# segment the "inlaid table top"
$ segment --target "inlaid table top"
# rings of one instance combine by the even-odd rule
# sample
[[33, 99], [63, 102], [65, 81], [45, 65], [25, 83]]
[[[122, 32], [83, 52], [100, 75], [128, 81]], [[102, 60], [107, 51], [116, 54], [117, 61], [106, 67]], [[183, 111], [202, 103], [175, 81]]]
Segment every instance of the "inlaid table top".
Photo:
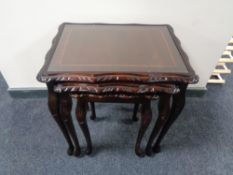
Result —
[[47, 55], [46, 62], [39, 74], [38, 79], [43, 82], [48, 82], [53, 80], [60, 81], [75, 81], [93, 83], [113, 81], [122, 81], [151, 83], [161, 81], [180, 81], [190, 83], [195, 83], [198, 79], [190, 65], [187, 57], [180, 45], [179, 40], [174, 36], [172, 28], [168, 25], [164, 25], [112, 24], [81, 24], [65, 23], [60, 26], [59, 31], [53, 42], [52, 47]]

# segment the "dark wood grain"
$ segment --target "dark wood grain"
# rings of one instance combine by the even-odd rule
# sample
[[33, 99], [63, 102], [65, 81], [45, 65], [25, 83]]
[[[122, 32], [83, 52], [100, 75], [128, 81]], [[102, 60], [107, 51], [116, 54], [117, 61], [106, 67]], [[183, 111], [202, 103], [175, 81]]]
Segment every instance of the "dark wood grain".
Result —
[[79, 156], [80, 154], [81, 153], [79, 144], [75, 129], [73, 123], [71, 115], [72, 102], [71, 97], [67, 94], [60, 94], [59, 97], [59, 104], [60, 114], [64, 124], [65, 125], [68, 132], [73, 142], [74, 146], [73, 155], [75, 156]]
[[146, 101], [142, 103], [141, 114], [141, 123], [136, 142], [135, 148], [135, 152], [138, 156], [143, 157], [145, 154], [146, 153], [142, 150], [141, 145], [142, 139], [150, 123], [152, 118], [152, 114], [150, 101]]
[[88, 24], [84, 25], [74, 24], [76, 25], [66, 24], [64, 28], [57, 47], [55, 51], [51, 62], [48, 68], [48, 73], [77, 72], [146, 72], [160, 72], [167, 73], [165, 72], [178, 73], [187, 73], [186, 67], [182, 60], [181, 56], [173, 41], [168, 29], [165, 25], [156, 26], [130, 25], [98, 25]]
[[[188, 58], [186, 54], [181, 47], [180, 42], [174, 34], [172, 27], [168, 25], [161, 25], [167, 27], [174, 42], [178, 49], [182, 59], [188, 71], [187, 73], [176, 73], [144, 72], [88, 72], [74, 72], [76, 71], [69, 72], [49, 73], [48, 68], [52, 59], [54, 53], [59, 42], [60, 38], [65, 26], [68, 24], [76, 25], [71, 23], [63, 23], [59, 28], [58, 33], [52, 42], [52, 46], [46, 56], [46, 60], [44, 65], [38, 74], [37, 79], [42, 82], [48, 82], [52, 81], [61, 82], [66, 82], [93, 83], [116, 82], [126, 82], [147, 83], [170, 82], [190, 83], [194, 83], [198, 82], [198, 77], [193, 70], [190, 65]], [[138, 27], [138, 25], [143, 26], [162, 26], [160, 25], [148, 25], [132, 24]], [[98, 24], [100, 25], [111, 25], [113, 24]]]
[[185, 105], [185, 95], [187, 87], [187, 84], [180, 84], [180, 92], [177, 94], [173, 95], [172, 99], [172, 103], [171, 112], [169, 117], [159, 136], [155, 143], [153, 147], [153, 150], [155, 153], [160, 152], [160, 144], [162, 140], [174, 122], [178, 117], [182, 111]]
[[86, 110], [87, 105], [86, 107], [87, 101], [85, 99], [81, 98], [79, 98], [78, 101], [76, 109], [76, 116], [81, 129], [82, 130], [85, 137], [87, 143], [87, 147], [85, 151], [85, 153], [89, 155], [90, 153], [91, 155], [92, 149], [92, 144], [90, 135], [86, 120], [86, 112], [87, 108]]
[[90, 118], [91, 120], [95, 120], [96, 119], [96, 115], [95, 104], [94, 102], [90, 102], [91, 106], [91, 114]]
[[158, 111], [159, 115], [154, 127], [150, 136], [149, 140], [147, 144], [146, 150], [146, 154], [149, 156], [152, 155], [152, 145], [155, 138], [160, 132], [160, 131], [164, 126], [169, 117], [170, 113], [170, 103], [171, 95], [169, 94], [161, 94], [159, 100], [158, 107]]
[[135, 94], [139, 95], [154, 94], [161, 92], [172, 94], [178, 93], [179, 92], [179, 88], [177, 88], [177, 86], [170, 84], [162, 84], [162, 83], [154, 85], [143, 84], [115, 83], [110, 83], [92, 84], [88, 84], [64, 82], [65, 83], [59, 83], [58, 85], [54, 86], [54, 91], [59, 93], [63, 92], [68, 93], [79, 93], [86, 94], [84, 93], [93, 94]]
[[51, 84], [49, 84], [47, 85], [48, 89], [48, 106], [51, 113], [54, 119], [58, 125], [64, 136], [69, 146], [67, 153], [68, 155], [72, 155], [74, 151], [74, 146], [72, 142], [71, 138], [67, 129], [61, 118], [59, 106], [59, 101], [58, 94], [54, 92], [52, 87]]
[[[52, 41], [52, 45], [46, 56], [45, 62], [37, 76], [37, 80], [47, 84], [49, 93], [48, 97], [49, 103], [49, 108], [54, 118], [64, 135], [69, 146], [68, 153], [76, 156], [80, 155], [80, 148], [70, 113], [72, 104], [71, 96], [78, 100], [78, 105], [76, 108], [77, 119], [86, 139], [87, 145], [86, 154], [92, 153], [92, 144], [89, 131], [86, 120], [87, 103], [91, 102], [91, 109], [95, 119], [95, 113], [94, 102], [135, 103], [133, 119], [136, 120], [136, 112], [140, 103], [142, 107], [141, 123], [135, 147], [135, 151], [137, 155], [141, 156], [145, 155], [145, 151], [141, 147], [141, 142], [152, 117], [150, 101], [160, 97], [159, 107], [159, 117], [151, 134], [146, 150], [146, 155], [151, 155], [152, 151], [157, 152], [160, 150], [160, 143], [173, 123], [178, 117], [185, 105], [185, 92], [188, 84], [193, 84], [198, 82], [198, 78], [191, 66], [187, 55], [182, 48], [179, 39], [175, 36], [173, 28], [169, 25], [119, 24], [86, 24], [64, 23], [59, 27], [58, 33]], [[158, 46], [159, 37], [149, 37], [150, 35], [145, 32], [141, 35], [143, 44], [140, 43], [130, 44], [128, 48], [135, 48], [142, 49], [141, 52], [128, 53], [136, 56], [133, 58], [126, 56], [127, 52], [133, 52], [132, 49], [127, 50], [119, 45], [115, 48], [111, 40], [106, 38], [106, 43], [110, 42], [111, 48], [107, 49], [112, 52], [107, 54], [112, 57], [101, 58], [94, 60], [95, 54], [106, 53], [105, 47], [102, 48], [101, 53], [97, 50], [93, 51], [91, 45], [87, 44], [85, 50], [89, 49], [91, 53], [84, 53], [83, 56], [89, 55], [92, 59], [76, 57], [71, 53], [79, 55], [75, 48], [76, 46], [71, 43], [67, 43], [70, 47], [67, 51], [59, 52], [55, 50], [59, 48], [66, 49], [66, 47], [61, 47], [61, 42], [64, 30], [67, 25], [89, 26], [101, 28], [110, 28], [137, 30], [152, 28], [161, 28], [158, 30], [164, 30], [168, 31], [163, 39], [168, 40]], [[72, 63], [77, 64], [77, 69], [67, 69], [63, 63]], [[148, 55], [147, 52], [149, 47], [153, 48], [157, 44], [157, 52]], [[55, 61], [57, 53], [65, 53], [59, 63]], [[55, 62], [60, 64], [61, 67], [56, 71], [56, 66], [50, 69], [51, 64]], [[115, 44], [123, 42], [117, 40], [118, 37], [113, 36], [113, 40]], [[79, 63], [85, 63], [84, 66], [91, 65], [88, 69], [80, 67]], [[104, 70], [104, 66], [108, 67], [109, 65], [115, 68]], [[174, 47], [170, 50], [160, 50], [166, 47]], [[147, 57], [140, 60], [139, 53]], [[145, 59], [146, 64], [140, 67], [142, 60]], [[102, 67], [96, 68], [98, 62], [101, 62]], [[131, 34], [125, 38], [134, 40]], [[115, 63], [118, 56], [121, 64]], [[171, 110], [169, 104], [171, 96], [172, 103]], [[150, 43], [148, 47], [144, 48], [144, 44]], [[124, 69], [128, 65], [132, 67], [129, 69]], [[158, 138], [153, 146], [154, 140], [158, 135]], [[95, 38], [100, 39], [99, 35], [89, 39]], [[83, 35], [83, 41], [88, 43]], [[131, 43], [131, 41], [125, 40], [125, 43]], [[120, 54], [116, 51], [122, 51]], [[161, 54], [159, 56], [152, 54]], [[168, 58], [174, 57], [174, 60]], [[157, 65], [155, 60], [159, 61]], [[96, 35], [94, 31], [92, 35]], [[113, 50], [118, 48], [120, 50]], [[78, 42], [73, 40], [72, 42]], [[169, 56], [164, 58], [168, 54]]]

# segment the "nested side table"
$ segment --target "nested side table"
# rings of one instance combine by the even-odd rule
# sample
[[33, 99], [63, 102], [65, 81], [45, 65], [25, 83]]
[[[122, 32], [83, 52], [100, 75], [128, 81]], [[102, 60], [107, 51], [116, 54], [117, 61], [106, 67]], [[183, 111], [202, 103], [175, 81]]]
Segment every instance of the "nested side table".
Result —
[[[91, 138], [86, 120], [86, 102], [109, 102], [134, 103], [142, 105], [141, 116], [141, 122], [135, 147], [135, 151], [137, 155], [142, 156], [145, 154], [150, 155], [154, 152], [158, 152], [160, 148], [160, 143], [168, 130], [183, 109], [185, 102], [185, 93], [188, 83], [198, 83], [198, 78], [190, 65], [187, 57], [180, 45], [179, 41], [175, 36], [172, 29], [169, 25], [155, 25], [121, 24], [84, 24], [64, 23], [59, 28], [58, 33], [54, 39], [51, 48], [47, 54], [45, 62], [37, 77], [38, 80], [47, 84], [48, 90], [48, 102], [50, 111], [61, 130], [69, 146], [68, 151], [68, 155], [80, 155], [80, 148], [79, 143], [70, 114], [72, 103], [71, 97], [75, 97], [78, 101], [76, 109], [77, 119], [86, 139], [87, 145], [86, 153], [90, 154], [92, 150], [92, 145]], [[141, 142], [152, 117], [150, 101], [156, 96], [160, 97], [158, 105], [159, 115], [150, 137], [145, 151], [140, 147]], [[156, 137], [158, 137], [154, 145], [153, 144]]]

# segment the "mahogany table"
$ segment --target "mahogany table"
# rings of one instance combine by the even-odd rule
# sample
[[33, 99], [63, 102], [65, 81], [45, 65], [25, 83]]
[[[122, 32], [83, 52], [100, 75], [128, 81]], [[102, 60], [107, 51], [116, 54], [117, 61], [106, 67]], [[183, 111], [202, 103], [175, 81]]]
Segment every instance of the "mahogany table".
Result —
[[[90, 154], [92, 150], [92, 143], [86, 119], [87, 102], [113, 102], [141, 104], [141, 122], [135, 147], [135, 151], [138, 156], [149, 155], [160, 150], [160, 143], [172, 124], [181, 112], [185, 103], [185, 93], [188, 83], [198, 83], [198, 77], [190, 66], [187, 56], [182, 49], [179, 41], [175, 36], [171, 26], [167, 25], [150, 25], [128, 24], [85, 24], [63, 23], [59, 28], [58, 32], [52, 43], [52, 46], [46, 56], [45, 63], [37, 77], [38, 80], [47, 84], [48, 90], [48, 105], [51, 113], [61, 130], [69, 146], [68, 151], [68, 155], [80, 156], [80, 148], [70, 113], [72, 105], [71, 97], [77, 98], [78, 102], [76, 109], [76, 113], [77, 119], [85, 137], [87, 143], [86, 154]], [[151, 120], [152, 115], [150, 101], [155, 97], [159, 97], [159, 106], [158, 104], [159, 115], [146, 147], [145, 152], [140, 146], [145, 132]], [[153, 144], [156, 137], [158, 137], [154, 145]]]

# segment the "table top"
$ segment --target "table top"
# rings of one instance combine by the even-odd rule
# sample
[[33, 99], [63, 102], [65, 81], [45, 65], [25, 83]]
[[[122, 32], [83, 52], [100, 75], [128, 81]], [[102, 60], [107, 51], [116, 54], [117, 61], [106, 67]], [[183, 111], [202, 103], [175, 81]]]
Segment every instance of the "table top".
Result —
[[75, 71], [80, 72], [145, 72], [164, 72], [187, 73], [187, 70], [179, 52], [175, 45], [169, 32], [167, 26], [135, 26], [113, 25], [77, 25], [67, 24], [64, 28], [60, 39], [47, 72], [71, 72]]
[[46, 82], [54, 80], [61, 81], [68, 81], [93, 82], [95, 83], [99, 81], [103, 82], [117, 80], [152, 82], [161, 81], [186, 81], [189, 83], [194, 83], [198, 81], [198, 78], [188, 62], [187, 56], [182, 49], [178, 40], [175, 36], [172, 28], [168, 25], [164, 25], [112, 24], [83, 24], [65, 23], [60, 26], [58, 33], [53, 42], [52, 47], [46, 56], [46, 60], [44, 65], [37, 77], [39, 81]]

